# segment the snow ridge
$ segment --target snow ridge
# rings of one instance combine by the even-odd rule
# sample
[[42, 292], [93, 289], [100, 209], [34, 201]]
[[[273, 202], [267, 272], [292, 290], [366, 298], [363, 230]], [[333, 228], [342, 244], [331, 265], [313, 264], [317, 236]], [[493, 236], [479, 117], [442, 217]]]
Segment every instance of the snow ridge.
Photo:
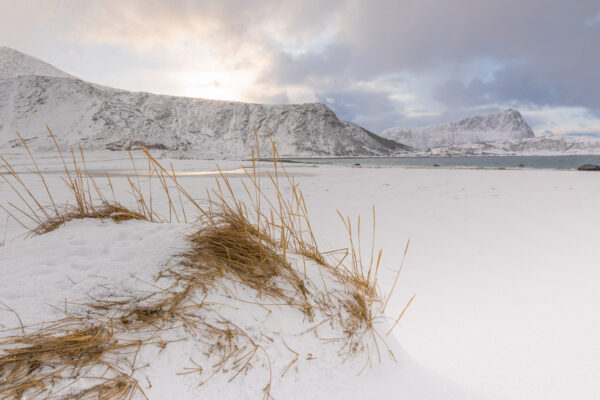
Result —
[[412, 129], [399, 127], [391, 128], [382, 132], [381, 136], [410, 146], [417, 149], [423, 150], [434, 148], [481, 142], [490, 142], [500, 140], [523, 139], [535, 137], [534, 133], [518, 111], [513, 109], [508, 109], [501, 112], [473, 117], [454, 122]]
[[131, 92], [94, 84], [71, 76], [41, 61], [10, 49], [1, 48], [0, 56], [0, 146], [16, 146], [15, 132], [20, 132], [33, 147], [43, 148], [52, 146], [45, 131], [45, 123], [51, 128], [62, 145], [68, 146], [80, 143], [87, 149], [107, 149], [116, 150], [138, 144], [153, 148], [193, 150], [198, 157], [243, 158], [250, 156], [250, 147], [255, 143], [254, 128], [258, 132], [262, 149], [271, 149], [270, 134], [282, 156], [357, 156], [388, 155], [408, 150], [407, 146], [380, 137], [352, 123], [339, 120], [333, 111], [323, 104], [272, 105], [252, 104], [159, 95], [142, 92]]
[[70, 75], [58, 69], [47, 63], [10, 48], [6, 47], [0, 46], [0, 79], [12, 79], [19, 76], [30, 75], [47, 76], [68, 78]]

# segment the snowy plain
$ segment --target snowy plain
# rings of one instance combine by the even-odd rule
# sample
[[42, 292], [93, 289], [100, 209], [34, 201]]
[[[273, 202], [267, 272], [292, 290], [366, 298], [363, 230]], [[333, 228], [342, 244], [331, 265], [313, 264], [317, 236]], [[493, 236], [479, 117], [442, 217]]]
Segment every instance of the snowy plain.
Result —
[[[384, 363], [356, 377], [355, 365], [321, 363], [310, 372], [310, 362], [283, 385], [273, 389], [273, 398], [416, 399], [593, 399], [600, 398], [600, 316], [596, 309], [600, 303], [597, 232], [600, 221], [597, 204], [600, 197], [600, 174], [572, 171], [447, 169], [390, 167], [386, 168], [289, 164], [286, 168], [302, 188], [317, 236], [325, 249], [347, 246], [346, 236], [335, 210], [350, 216], [361, 215], [367, 228], [372, 204], [376, 209], [376, 246], [383, 249], [382, 287], [388, 288], [401, 260], [407, 239], [411, 241], [399, 286], [386, 312], [394, 319], [414, 293], [415, 299], [395, 331], [391, 344], [399, 364]], [[151, 278], [171, 252], [178, 250], [186, 225], [150, 225], [141, 230], [130, 223], [103, 225], [96, 221], [77, 221], [41, 238], [23, 238], [23, 231], [14, 221], [0, 221], [0, 266], [4, 275], [0, 283], [0, 300], [17, 312], [27, 325], [56, 315], [65, 297], [74, 302], [89, 292], [101, 291], [102, 275], [98, 269], [117, 264], [119, 272], [112, 277], [123, 286]], [[91, 152], [86, 155], [89, 170], [130, 170], [126, 152]], [[177, 399], [204, 393], [209, 398], [239, 398], [244, 388], [228, 391], [215, 385], [189, 392], [163, 378], [162, 385]], [[52, 153], [37, 158], [53, 187], [60, 187], [61, 164]], [[180, 177], [181, 184], [200, 198], [214, 182], [210, 175]], [[172, 160], [177, 171], [214, 171], [215, 160]], [[24, 153], [11, 151], [3, 153], [20, 172], [32, 169]], [[17, 324], [13, 312], [0, 310], [0, 323], [7, 327]], [[0, 183], [2, 204], [16, 199], [5, 183]], [[222, 169], [232, 170], [248, 162], [230, 161], [218, 162]], [[125, 187], [125, 177], [114, 176], [113, 183]], [[151, 398], [164, 398], [165, 391], [149, 392]], [[233, 188], [241, 189], [238, 176], [232, 175]], [[37, 182], [34, 174], [24, 174], [28, 182]], [[165, 362], [173, 364], [179, 348]], [[163, 366], [153, 372], [159, 380]], [[144, 256], [134, 258], [128, 257], [133, 251]], [[13, 268], [29, 266], [33, 272]]]

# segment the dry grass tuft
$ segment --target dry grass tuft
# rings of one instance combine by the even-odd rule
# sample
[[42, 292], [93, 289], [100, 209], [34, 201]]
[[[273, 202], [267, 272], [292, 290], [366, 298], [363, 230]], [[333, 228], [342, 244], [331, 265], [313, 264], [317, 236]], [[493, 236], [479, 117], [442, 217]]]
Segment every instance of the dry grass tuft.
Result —
[[[133, 393], [137, 387], [131, 377], [126, 375], [114, 366], [110, 358], [126, 349], [136, 347], [137, 343], [118, 340], [104, 323], [72, 318], [56, 321], [52, 326], [40, 329], [34, 333], [2, 338], [0, 343], [3, 353], [0, 359], [0, 398], [20, 399], [27, 394], [27, 398], [48, 398], [56, 392], [66, 389], [74, 380], [81, 380], [87, 378], [98, 379], [94, 376], [90, 376], [91, 367], [104, 366], [108, 372], [101, 378], [104, 382], [82, 392], [68, 394], [65, 398], [89, 398], [95, 392], [100, 398], [113, 399], [122, 398], [122, 394]], [[109, 392], [120, 396], [106, 397]]]
[[257, 291], [261, 295], [266, 295], [278, 300], [293, 303], [298, 292], [304, 299], [307, 294], [303, 282], [299, 274], [278, 250], [277, 243], [265, 232], [261, 232], [247, 220], [245, 216], [237, 213], [232, 210], [225, 210], [218, 214], [210, 214], [210, 223], [199, 223], [199, 229], [194, 233], [188, 236], [189, 249], [180, 255], [180, 265], [193, 269], [199, 274], [214, 278], [221, 277], [232, 278]]
[[129, 375], [122, 373], [117, 373], [115, 377], [108, 379], [103, 379], [103, 382], [81, 391], [64, 397], [67, 399], [80, 400], [111, 400], [132, 399], [137, 392], [143, 393], [137, 381]]
[[80, 219], [93, 218], [104, 220], [109, 219], [115, 222], [121, 222], [131, 220], [139, 220], [150, 221], [147, 217], [138, 212], [130, 210], [118, 203], [104, 202], [97, 207], [88, 207], [90, 211], [83, 211], [76, 207], [72, 206], [66, 206], [62, 208], [61, 212], [43, 219], [35, 226], [30, 228], [30, 232], [35, 235], [40, 235], [48, 233], [55, 230], [67, 222]]
[[193, 288], [189, 286], [181, 290], [171, 288], [155, 292], [141, 299], [133, 297], [122, 300], [114, 300], [96, 299], [91, 303], [85, 305], [88, 309], [92, 310], [97, 319], [104, 320], [116, 331], [158, 332], [168, 324], [175, 322], [188, 322], [187, 318], [184, 314], [191, 308], [200, 308], [200, 306], [192, 307], [186, 304], [192, 296]]

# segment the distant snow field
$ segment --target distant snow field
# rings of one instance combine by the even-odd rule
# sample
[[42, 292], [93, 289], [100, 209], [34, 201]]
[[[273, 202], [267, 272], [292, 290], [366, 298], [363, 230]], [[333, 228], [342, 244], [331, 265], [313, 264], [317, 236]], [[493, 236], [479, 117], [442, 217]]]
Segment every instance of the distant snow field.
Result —
[[[292, 164], [286, 166], [305, 194], [314, 230], [324, 249], [346, 247], [346, 236], [335, 210], [350, 216], [362, 215], [363, 245], [369, 244], [371, 204], [376, 208], [376, 246], [383, 248], [381, 287], [388, 290], [408, 239], [412, 240], [398, 289], [386, 312], [395, 319], [412, 295], [417, 295], [389, 341], [399, 363], [383, 361], [357, 375], [363, 365], [355, 362], [331, 363], [332, 358], [304, 362], [274, 383], [272, 398], [368, 399], [600, 399], [600, 315], [596, 307], [600, 304], [597, 233], [600, 190], [597, 174], [574, 171], [417, 169], [396, 167], [378, 168]], [[28, 324], [57, 317], [65, 300], [80, 302], [89, 294], [100, 295], [112, 287], [124, 290], [148, 283], [171, 254], [181, 248], [186, 225], [146, 225], [140, 228], [135, 221], [121, 224], [75, 221], [46, 236], [25, 239], [22, 228], [10, 220], [0, 220], [0, 262], [3, 272], [0, 289], [0, 330], [19, 325], [12, 308]], [[197, 377], [164, 378], [190, 365], [186, 345], [177, 344], [155, 359], [146, 372], [154, 386], [145, 393], [152, 399], [201, 397], [227, 399], [244, 398], [264, 385], [263, 375], [252, 374], [240, 381], [196, 387]], [[120, 152], [89, 152], [87, 158], [89, 170], [130, 169], [127, 155]], [[180, 177], [182, 185], [200, 199], [215, 182], [210, 176]], [[215, 160], [172, 160], [177, 171], [214, 170]], [[20, 172], [32, 169], [23, 151], [5, 154]], [[47, 172], [61, 171], [61, 164], [50, 154], [38, 156], [41, 169]], [[17, 200], [7, 184], [0, 180], [0, 196], [3, 204]], [[48, 180], [52, 188], [62, 188], [59, 174], [49, 173]], [[239, 161], [221, 161], [222, 169], [237, 168]], [[113, 177], [115, 187], [127, 187], [125, 177]], [[235, 191], [243, 190], [238, 177], [230, 177]], [[30, 185], [37, 181], [33, 174], [22, 175]], [[287, 365], [288, 359], [276, 362], [278, 368]], [[155, 205], [167, 209], [165, 202]]]

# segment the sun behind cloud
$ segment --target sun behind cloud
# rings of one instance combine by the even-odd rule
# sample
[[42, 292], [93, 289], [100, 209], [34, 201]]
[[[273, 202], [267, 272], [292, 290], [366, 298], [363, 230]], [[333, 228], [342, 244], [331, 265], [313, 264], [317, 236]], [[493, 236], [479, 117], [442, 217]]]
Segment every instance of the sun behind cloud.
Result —
[[192, 71], [183, 71], [178, 73], [177, 80], [179, 85], [182, 89], [181, 92], [184, 96], [188, 97], [234, 101], [239, 101], [243, 98], [242, 93], [245, 87], [251, 84], [250, 79], [246, 76], [238, 76], [243, 74], [230, 75], [225, 73], [220, 73], [215, 71], [206, 73], [200, 73]]

